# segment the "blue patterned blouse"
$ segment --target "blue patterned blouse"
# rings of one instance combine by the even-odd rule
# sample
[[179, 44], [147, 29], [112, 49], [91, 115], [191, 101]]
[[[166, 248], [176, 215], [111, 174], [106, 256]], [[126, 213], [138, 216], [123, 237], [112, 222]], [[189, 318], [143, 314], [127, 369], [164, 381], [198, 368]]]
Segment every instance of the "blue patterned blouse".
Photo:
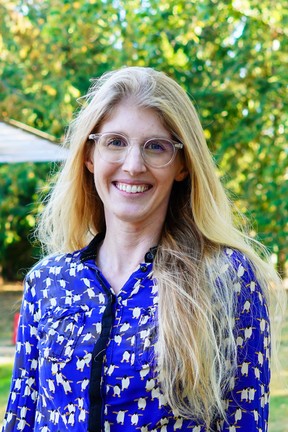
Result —
[[[169, 407], [158, 385], [153, 360], [153, 349], [157, 336], [157, 313], [158, 295], [157, 284], [153, 276], [154, 249], [151, 249], [116, 297], [95, 263], [95, 251], [100, 240], [96, 237], [88, 247], [74, 253], [46, 258], [33, 268], [26, 277], [10, 396], [4, 422], [3, 432], [29, 431], [46, 432], [83, 431], [100, 432], [172, 432], [176, 431], [207, 432], [202, 423], [175, 416]], [[227, 249], [223, 252], [229, 257], [230, 266], [236, 271], [237, 278], [230, 281], [237, 300], [235, 311], [235, 333], [238, 349], [238, 369], [231, 391], [227, 395], [227, 421], [217, 421], [211, 430], [223, 432], [267, 432], [270, 371], [270, 346], [269, 321], [265, 299], [246, 258], [240, 252]], [[220, 270], [229, 271], [229, 267]]]

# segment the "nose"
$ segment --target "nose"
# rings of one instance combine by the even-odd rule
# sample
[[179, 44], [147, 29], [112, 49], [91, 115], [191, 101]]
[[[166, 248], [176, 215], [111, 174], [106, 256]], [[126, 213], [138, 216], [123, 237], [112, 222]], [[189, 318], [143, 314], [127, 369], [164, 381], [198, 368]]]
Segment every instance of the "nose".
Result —
[[131, 145], [127, 152], [126, 156], [122, 165], [122, 167], [123, 171], [128, 172], [132, 175], [136, 175], [136, 174], [145, 172], [147, 169], [144, 161], [142, 156], [140, 146], [136, 144], [132, 145]]

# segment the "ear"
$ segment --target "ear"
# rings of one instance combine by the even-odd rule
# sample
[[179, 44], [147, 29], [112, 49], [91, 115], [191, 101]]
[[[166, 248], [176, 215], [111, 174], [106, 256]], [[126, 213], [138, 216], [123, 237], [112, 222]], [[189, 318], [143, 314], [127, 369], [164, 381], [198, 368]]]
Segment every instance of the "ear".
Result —
[[[85, 165], [90, 172], [93, 173], [94, 173], [94, 160], [93, 162], [94, 152], [90, 147], [88, 151], [86, 149], [85, 164]], [[93, 148], [94, 150], [94, 145]]]
[[185, 166], [182, 166], [176, 175], [174, 180], [178, 182], [180, 182], [184, 180], [189, 174], [189, 173]]
[[94, 165], [92, 160], [90, 159], [88, 160], [87, 161], [86, 159], [85, 164], [88, 170], [92, 173], [94, 173]]

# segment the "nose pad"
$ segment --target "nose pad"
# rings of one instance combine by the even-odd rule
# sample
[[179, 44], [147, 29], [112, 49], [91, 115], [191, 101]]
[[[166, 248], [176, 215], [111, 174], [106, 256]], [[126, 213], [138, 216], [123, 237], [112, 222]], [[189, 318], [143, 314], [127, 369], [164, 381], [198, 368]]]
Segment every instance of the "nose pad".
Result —
[[131, 173], [144, 172], [146, 171], [146, 166], [144, 160], [142, 156], [140, 147], [136, 145], [131, 145], [127, 152], [126, 156], [122, 165], [123, 170]]

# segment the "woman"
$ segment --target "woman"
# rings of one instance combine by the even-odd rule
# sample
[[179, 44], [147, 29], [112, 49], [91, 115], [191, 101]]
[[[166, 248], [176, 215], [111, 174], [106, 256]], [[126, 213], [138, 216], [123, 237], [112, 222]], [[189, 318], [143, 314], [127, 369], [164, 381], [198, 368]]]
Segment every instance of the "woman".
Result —
[[196, 112], [187, 95], [178, 84], [164, 74], [148, 68], [132, 67], [108, 73], [94, 83], [68, 134], [70, 153], [43, 213], [38, 233], [50, 254], [30, 271], [26, 278], [12, 387], [3, 431], [140, 431], [267, 431], [270, 370], [270, 327], [267, 307], [270, 281], [278, 281], [274, 271], [253, 251], [248, 238], [233, 225], [230, 206], [215, 171]]

